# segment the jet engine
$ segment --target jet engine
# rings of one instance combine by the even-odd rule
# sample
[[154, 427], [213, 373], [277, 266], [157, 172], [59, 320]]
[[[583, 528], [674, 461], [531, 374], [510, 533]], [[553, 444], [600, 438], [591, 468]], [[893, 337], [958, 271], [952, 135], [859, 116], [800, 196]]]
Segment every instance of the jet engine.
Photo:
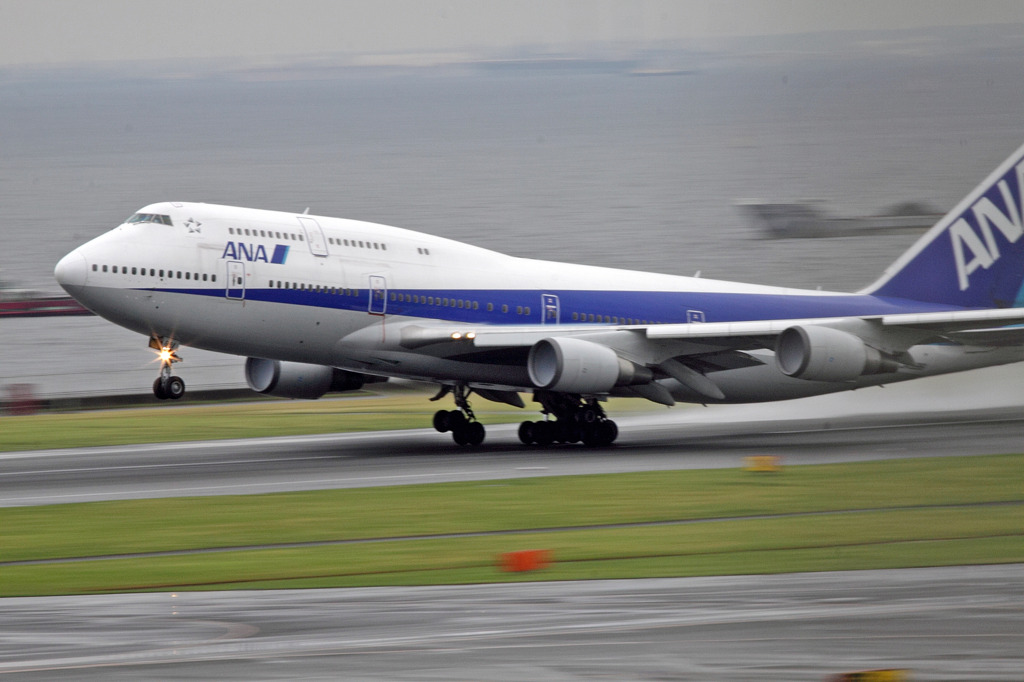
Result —
[[778, 367], [787, 376], [816, 381], [851, 381], [861, 376], [896, 372], [899, 364], [891, 357], [874, 348], [867, 346], [861, 338], [846, 332], [828, 327], [794, 326], [783, 331], [778, 338], [775, 351]]
[[607, 392], [616, 386], [650, 383], [654, 377], [650, 369], [637, 365], [619, 357], [611, 348], [588, 341], [567, 337], [553, 337], [540, 340], [531, 347], [528, 358], [528, 370], [531, 381], [539, 388], [560, 392], [586, 394]]
[[245, 376], [249, 388], [259, 393], [280, 397], [304, 399], [316, 399], [329, 392], [339, 392], [357, 390], [362, 387], [367, 377], [361, 374], [326, 366], [255, 358], [249, 357], [245, 364]]

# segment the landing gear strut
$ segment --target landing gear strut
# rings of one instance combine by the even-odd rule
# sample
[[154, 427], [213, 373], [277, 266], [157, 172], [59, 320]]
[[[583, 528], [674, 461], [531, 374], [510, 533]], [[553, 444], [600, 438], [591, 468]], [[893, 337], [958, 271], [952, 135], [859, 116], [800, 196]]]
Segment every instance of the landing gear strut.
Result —
[[176, 400], [182, 398], [185, 393], [185, 383], [180, 377], [172, 375], [172, 364], [183, 360], [177, 354], [178, 343], [172, 340], [160, 339], [153, 337], [150, 341], [150, 347], [158, 351], [161, 365], [160, 376], [154, 381], [153, 390], [155, 397], [161, 400], [171, 399]]
[[589, 447], [607, 446], [614, 442], [618, 434], [618, 428], [614, 421], [608, 419], [596, 398], [584, 399], [576, 395], [537, 391], [534, 399], [541, 404], [546, 415], [554, 415], [555, 421], [548, 420], [532, 422], [528, 421], [521, 423], [518, 433], [521, 442], [528, 445], [534, 444], [545, 446], [556, 442], [563, 443], [575, 443], [580, 442]]
[[437, 411], [433, 418], [433, 427], [440, 433], [451, 431], [454, 442], [459, 445], [478, 446], [484, 441], [486, 434], [485, 426], [477, 421], [468, 401], [470, 390], [466, 385], [459, 383], [453, 388], [445, 386], [430, 400], [438, 400], [449, 392], [453, 394], [456, 405], [459, 409], [450, 411], [444, 410]]

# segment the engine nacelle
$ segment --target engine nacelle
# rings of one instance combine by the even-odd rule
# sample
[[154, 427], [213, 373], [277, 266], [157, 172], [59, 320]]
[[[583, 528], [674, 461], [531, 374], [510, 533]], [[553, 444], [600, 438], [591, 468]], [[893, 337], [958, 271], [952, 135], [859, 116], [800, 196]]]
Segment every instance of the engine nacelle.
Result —
[[865, 344], [862, 339], [852, 334], [828, 327], [794, 326], [783, 331], [778, 338], [775, 351], [778, 367], [787, 376], [816, 381], [851, 381], [863, 375], [888, 373], [897, 371], [898, 364], [894, 359]]
[[531, 381], [539, 388], [561, 392], [586, 394], [607, 392], [616, 386], [649, 383], [653, 378], [652, 370], [634, 364], [619, 357], [611, 348], [588, 341], [566, 337], [555, 337], [539, 340], [530, 350], [528, 360], [528, 370]]
[[328, 392], [336, 392], [357, 390], [363, 386], [365, 377], [361, 374], [326, 366], [255, 358], [249, 357], [245, 364], [245, 378], [250, 389], [263, 394], [281, 397], [303, 399], [316, 399]]

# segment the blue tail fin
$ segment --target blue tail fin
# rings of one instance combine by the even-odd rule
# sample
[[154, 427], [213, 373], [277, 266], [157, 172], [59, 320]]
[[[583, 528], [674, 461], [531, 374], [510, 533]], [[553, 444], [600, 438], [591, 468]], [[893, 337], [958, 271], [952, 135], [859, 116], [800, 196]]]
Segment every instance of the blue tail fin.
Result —
[[877, 282], [863, 292], [882, 297], [888, 297], [974, 308], [1024, 307], [1024, 174], [1024, 146], [1022, 146], [892, 265]]

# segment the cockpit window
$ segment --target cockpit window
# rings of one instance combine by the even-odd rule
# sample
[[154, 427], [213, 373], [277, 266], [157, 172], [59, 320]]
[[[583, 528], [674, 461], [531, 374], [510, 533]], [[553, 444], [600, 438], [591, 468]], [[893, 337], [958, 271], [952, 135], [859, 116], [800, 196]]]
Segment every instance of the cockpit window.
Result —
[[134, 215], [125, 222], [130, 223], [153, 223], [171, 226], [173, 224], [169, 215], [147, 214], [140, 214], [142, 213]]

